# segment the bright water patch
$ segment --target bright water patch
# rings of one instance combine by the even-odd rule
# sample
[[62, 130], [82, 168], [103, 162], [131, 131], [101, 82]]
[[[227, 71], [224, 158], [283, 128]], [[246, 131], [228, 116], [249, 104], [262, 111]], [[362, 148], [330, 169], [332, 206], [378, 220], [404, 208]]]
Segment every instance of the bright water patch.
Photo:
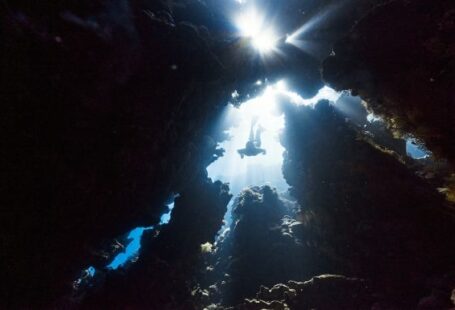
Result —
[[372, 113], [371, 113], [367, 115], [367, 118], [368, 122], [372, 123], [378, 121], [382, 121], [382, 118]]
[[132, 230], [128, 235], [127, 239], [131, 241], [126, 247], [124, 252], [117, 255], [114, 260], [106, 267], [112, 269], [116, 269], [136, 257], [138, 253], [141, 246], [140, 242], [144, 231], [146, 230], [153, 229], [153, 226], [149, 227], [138, 227]]
[[[149, 227], [139, 227], [132, 229], [126, 238], [130, 241], [123, 252], [115, 256], [111, 263], [105, 267], [109, 270], [115, 270], [129, 262], [131, 262], [138, 258], [139, 252], [141, 245], [141, 239], [144, 231], [154, 229], [154, 225]], [[73, 282], [73, 288], [76, 293], [83, 288], [89, 287], [93, 285], [93, 280], [97, 273], [95, 267], [90, 266], [82, 271], [80, 277]], [[168, 205], [169, 211], [161, 215], [159, 226], [168, 224], [171, 218], [171, 213], [174, 207], [174, 201], [180, 194], [175, 194]], [[156, 236], [159, 234], [159, 230], [155, 235]]]
[[168, 212], [163, 214], [160, 219], [160, 225], [168, 224], [171, 218], [171, 213], [174, 207], [174, 202], [173, 202], [169, 205], [168, 206], [169, 210]]
[[[208, 176], [212, 179], [229, 183], [231, 192], [235, 198], [245, 187], [254, 186], [269, 185], [276, 188], [280, 192], [286, 191], [289, 187], [282, 174], [283, 154], [285, 150], [280, 142], [280, 135], [285, 125], [284, 116], [279, 104], [283, 99], [297, 105], [315, 105], [319, 100], [326, 99], [332, 101], [337, 101], [341, 94], [328, 87], [323, 87], [316, 96], [310, 99], [304, 99], [296, 93], [288, 90], [284, 81], [280, 81], [276, 84], [266, 88], [262, 95], [242, 103], [238, 108], [228, 105], [227, 119], [233, 125], [226, 131], [231, 138], [220, 144], [225, 151], [224, 156], [219, 158], [207, 168]], [[261, 136], [261, 148], [265, 149], [266, 153], [251, 157], [246, 156], [242, 159], [237, 150], [244, 148], [247, 141], [248, 141], [253, 120], [257, 120], [255, 127], [261, 126], [264, 130]], [[225, 218], [226, 225], [230, 225], [233, 200], [230, 201]]]
[[408, 155], [409, 156], [415, 159], [423, 159], [428, 157], [432, 154], [424, 148], [418, 144], [414, 138], [408, 138], [406, 141], [406, 151]]
[[94, 276], [96, 271], [94, 267], [92, 266], [91, 266], [85, 270], [87, 271], [87, 272], [89, 276], [93, 277]]
[[80, 276], [77, 280], [73, 281], [73, 287], [75, 290], [79, 289], [79, 287], [89, 284], [94, 276], [95, 276], [96, 270], [93, 266], [89, 266], [89, 267], [83, 270]]
[[[130, 231], [130, 232], [127, 238], [130, 242], [125, 249], [125, 251], [117, 255], [111, 263], [106, 267], [114, 270], [132, 260], [137, 258], [141, 245], [141, 239], [144, 231], [154, 229], [154, 225], [149, 227], [138, 227]], [[159, 225], [164, 225], [168, 224], [171, 218], [171, 213], [174, 207], [174, 202], [175, 198], [179, 197], [179, 194], [174, 194], [172, 200], [168, 206], [168, 212], [161, 215]]]

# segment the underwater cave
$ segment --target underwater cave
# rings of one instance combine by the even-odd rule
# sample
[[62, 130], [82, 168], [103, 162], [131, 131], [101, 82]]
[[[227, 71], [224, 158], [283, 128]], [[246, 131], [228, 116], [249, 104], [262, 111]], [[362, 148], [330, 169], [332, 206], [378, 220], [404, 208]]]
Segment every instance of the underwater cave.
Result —
[[0, 309], [106, 309], [209, 310], [394, 309], [455, 310], [455, 2], [451, 0], [113, 0], [51, 1], [5, 0], [0, 3], [1, 45], [1, 147]]

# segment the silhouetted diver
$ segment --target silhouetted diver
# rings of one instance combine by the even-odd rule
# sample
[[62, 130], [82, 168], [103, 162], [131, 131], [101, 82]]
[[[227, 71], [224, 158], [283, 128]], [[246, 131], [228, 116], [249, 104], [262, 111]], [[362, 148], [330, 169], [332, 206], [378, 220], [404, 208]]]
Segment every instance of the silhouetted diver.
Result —
[[252, 120], [249, 139], [248, 141], [243, 149], [239, 149], [238, 152], [243, 160], [244, 156], [256, 156], [262, 153], [262, 154], [266, 155], [266, 150], [262, 148], [260, 148], [261, 144], [261, 134], [264, 129], [259, 125], [256, 131], [256, 135], [254, 135], [254, 127], [257, 121], [257, 118], [256, 118]]

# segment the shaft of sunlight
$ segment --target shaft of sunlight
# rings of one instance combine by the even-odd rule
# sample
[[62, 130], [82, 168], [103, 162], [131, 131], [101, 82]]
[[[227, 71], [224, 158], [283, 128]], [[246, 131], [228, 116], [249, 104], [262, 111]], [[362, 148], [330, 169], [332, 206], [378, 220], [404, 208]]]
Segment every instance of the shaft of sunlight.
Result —
[[308, 40], [304, 40], [305, 35], [313, 30], [323, 22], [326, 23], [328, 19], [333, 17], [335, 13], [337, 13], [339, 9], [346, 5], [348, 1], [340, 1], [339, 3], [329, 6], [324, 9], [319, 13], [311, 18], [307, 21], [300, 27], [292, 33], [288, 35], [285, 41], [286, 43], [291, 44], [305, 51], [310, 42]]
[[[212, 179], [220, 180], [230, 183], [231, 192], [235, 197], [245, 188], [249, 186], [258, 186], [268, 184], [276, 188], [280, 191], [286, 191], [288, 186], [282, 175], [281, 169], [284, 149], [280, 143], [279, 137], [281, 131], [284, 127], [284, 115], [278, 110], [276, 98], [278, 91], [275, 87], [268, 87], [260, 96], [242, 103], [239, 109], [229, 105], [227, 115], [232, 125], [227, 132], [231, 139], [222, 142], [221, 147], [225, 148], [225, 154], [207, 168], [208, 174]], [[250, 157], [246, 156], [242, 159], [237, 150], [244, 148], [247, 141], [249, 140], [252, 129], [257, 132], [257, 128], [261, 128], [261, 148], [265, 149], [266, 153]], [[225, 219], [228, 226], [230, 222], [230, 216], [233, 200], [229, 204]]]
[[240, 36], [242, 36], [250, 39], [253, 46], [255, 48], [261, 53], [268, 53], [274, 49], [278, 40], [278, 37], [272, 27], [267, 24], [265, 15], [259, 14], [255, 8], [248, 8], [240, 14], [234, 18], [234, 23], [240, 32]]
[[[289, 102], [298, 105], [305, 105], [312, 106], [322, 99], [337, 101], [341, 94], [328, 87], [322, 87], [314, 98], [304, 99], [296, 93], [288, 89], [284, 80], [273, 85], [266, 87], [263, 93], [257, 97], [243, 103], [237, 108], [230, 105], [227, 108], [226, 116], [231, 125], [227, 132], [231, 138], [221, 143], [221, 147], [225, 150], [225, 154], [214, 162], [207, 168], [208, 176], [213, 179], [229, 183], [231, 192], [235, 198], [247, 186], [259, 186], [267, 184], [276, 188], [281, 193], [289, 188], [282, 174], [283, 154], [285, 150], [280, 142], [280, 135], [285, 125], [284, 116], [279, 103], [283, 98]], [[252, 129], [256, 130], [261, 127], [261, 148], [265, 149], [265, 154], [259, 154], [255, 156], [246, 156], [242, 158], [237, 150], [244, 148], [250, 138]], [[226, 224], [222, 231], [231, 223], [232, 199], [225, 217]]]

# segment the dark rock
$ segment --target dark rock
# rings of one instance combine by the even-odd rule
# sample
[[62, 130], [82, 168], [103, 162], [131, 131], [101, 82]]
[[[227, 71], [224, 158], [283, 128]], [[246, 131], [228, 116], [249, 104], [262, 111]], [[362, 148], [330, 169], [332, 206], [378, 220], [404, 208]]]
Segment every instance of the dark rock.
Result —
[[455, 119], [453, 87], [454, 77], [454, 27], [453, 18], [455, 6], [452, 1], [443, 0], [433, 1], [428, 0], [408, 1], [391, 1], [373, 10], [359, 22], [345, 38], [337, 43], [334, 48], [334, 55], [325, 60], [323, 73], [325, 81], [338, 90], [349, 89], [358, 93], [375, 113], [384, 117], [390, 127], [402, 133], [412, 133], [423, 141], [430, 150], [440, 157], [449, 159], [453, 163], [455, 158], [454, 127]]
[[297, 309], [328, 309], [370, 309], [373, 304], [374, 297], [368, 285], [365, 280], [354, 278], [348, 278], [343, 276], [333, 275], [323, 275], [312, 278], [310, 281], [302, 282], [290, 281], [285, 284], [278, 284], [270, 288], [262, 287], [254, 299], [246, 299], [244, 304], [240, 305], [236, 309], [254, 310], [258, 309]]
[[[312, 245], [312, 235], [311, 231], [292, 218], [298, 208], [294, 203], [282, 200], [274, 190], [268, 186], [247, 188], [237, 197], [233, 210], [233, 221], [229, 232], [218, 242], [216, 251], [212, 256], [214, 271], [214, 276], [217, 281], [216, 285], [220, 290], [217, 295], [223, 305], [234, 305], [239, 303], [245, 298], [254, 294], [261, 284], [269, 286], [279, 282], [284, 282], [290, 279], [303, 280], [320, 273], [325, 258], [318, 256], [318, 252]], [[302, 235], [297, 235], [300, 231]]]
[[284, 144], [287, 150], [283, 171], [293, 193], [302, 206], [303, 211], [313, 215], [321, 251], [336, 262], [335, 269], [337, 273], [355, 275], [371, 281], [377, 290], [382, 292], [401, 307], [415, 307], [426, 288], [425, 282], [432, 277], [452, 272], [454, 253], [451, 246], [453, 231], [453, 217], [446, 215], [451, 212], [444, 199], [432, 186], [421, 179], [395, 158], [358, 138], [358, 133], [344, 121], [344, 117], [326, 102], [321, 102], [313, 109], [306, 107], [290, 107], [286, 114], [286, 130]]
[[130, 266], [128, 270], [111, 272], [105, 282], [102, 290], [89, 292], [80, 305], [84, 308], [105, 308], [115, 304], [117, 308], [150, 309], [197, 309], [199, 300], [208, 294], [201, 291], [199, 298], [194, 288], [197, 284], [195, 280], [203, 266], [201, 244], [212, 242], [216, 232], [220, 229], [227, 204], [231, 197], [228, 192], [228, 186], [219, 182], [204, 182], [194, 183], [175, 200], [175, 205], [169, 225], [163, 226], [157, 237], [155, 231], [146, 231], [143, 238], [141, 255], [138, 262]]
[[[377, 136], [374, 143], [367, 143], [326, 103], [314, 110], [290, 110], [284, 142], [288, 153], [283, 171], [300, 205], [286, 201], [270, 188], [251, 188], [238, 200], [234, 216], [237, 222], [212, 255], [201, 253], [200, 244], [214, 241], [229, 197], [226, 185], [208, 180], [206, 167], [224, 153], [216, 144], [226, 137], [222, 134], [210, 135], [235, 89], [243, 100], [263, 90], [253, 84], [259, 79], [273, 82], [283, 78], [304, 97], [312, 97], [322, 85], [320, 61], [330, 55], [332, 44], [347, 34], [352, 25], [381, 0], [355, 0], [344, 6], [335, 1], [264, 1], [263, 5], [277, 16], [283, 36], [304, 25], [314, 25], [301, 39], [308, 43], [303, 50], [285, 43], [283, 37], [277, 45], [282, 53], [264, 61], [245, 39], [239, 38], [227, 12], [238, 6], [234, 1], [196, 0], [157, 1], [151, 0], [33, 2], [33, 0], [2, 1], [0, 12], [1, 33], [0, 60], [1, 125], [0, 238], [1, 308], [113, 308], [192, 309], [217, 299], [233, 305], [254, 294], [261, 285], [271, 286], [292, 279], [303, 281], [320, 273], [334, 272], [366, 278], [393, 300], [401, 294], [409, 297], [402, 304], [416, 306], [418, 300], [434, 288], [424, 290], [422, 284], [429, 275], [449, 274], [452, 254], [451, 210], [433, 188], [394, 158], [370, 146], [376, 142], [402, 155], [402, 144], [392, 139], [383, 128], [367, 128]], [[453, 16], [453, 3], [448, 0], [396, 1], [373, 10], [334, 48], [336, 54], [325, 61], [324, 78], [338, 89], [351, 89], [367, 100], [371, 109], [383, 116], [392, 128], [415, 133], [436, 154], [453, 162]], [[104, 269], [109, 257], [119, 251], [111, 248], [112, 242], [134, 227], [156, 225], [171, 193], [180, 193], [171, 222], [156, 238], [150, 231], [144, 235], [142, 258], [127, 269], [112, 273]], [[84, 302], [68, 300], [73, 280], [92, 263], [100, 273]], [[451, 197], [454, 178], [440, 173], [437, 177], [450, 179], [452, 184], [440, 189]], [[203, 287], [204, 278], [211, 278], [212, 289]], [[443, 289], [445, 301], [451, 286]]]

